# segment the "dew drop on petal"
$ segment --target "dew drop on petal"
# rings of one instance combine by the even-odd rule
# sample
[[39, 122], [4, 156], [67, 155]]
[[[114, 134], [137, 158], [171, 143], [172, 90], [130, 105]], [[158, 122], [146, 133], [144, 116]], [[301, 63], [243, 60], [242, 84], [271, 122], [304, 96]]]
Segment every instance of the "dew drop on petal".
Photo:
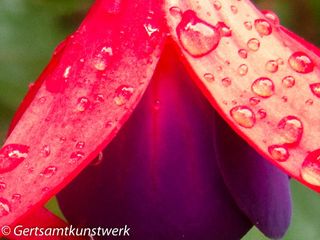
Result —
[[287, 88], [292, 88], [295, 84], [295, 78], [292, 76], [287, 76], [283, 78], [282, 81], [283, 86]]
[[308, 154], [304, 161], [302, 165], [301, 172], [301, 177], [307, 182], [312, 185], [316, 186], [320, 186], [320, 149], [318, 149]]
[[209, 82], [213, 82], [215, 79], [214, 75], [211, 73], [205, 73], [204, 75], [204, 79]]
[[263, 109], [259, 109], [257, 113], [257, 116], [260, 118], [258, 119], [263, 119], [267, 117], [267, 112]]
[[80, 161], [85, 155], [84, 153], [80, 151], [75, 151], [77, 152], [73, 152], [70, 156], [69, 164], [70, 163], [72, 163], [73, 164]]
[[52, 177], [57, 171], [57, 167], [54, 166], [50, 166], [46, 168], [39, 174], [42, 176], [48, 178]]
[[64, 70], [63, 76], [64, 78], [68, 78], [70, 74], [71, 66], [67, 66], [69, 67], [66, 67], [65, 72]]
[[0, 217], [1, 217], [5, 216], [9, 214], [11, 210], [11, 207], [8, 201], [5, 199], [1, 197], [0, 198]]
[[28, 155], [29, 149], [29, 147], [25, 145], [17, 144], [9, 144], [5, 146], [0, 150], [0, 173], [4, 173], [12, 170], [25, 160]]
[[134, 88], [126, 85], [120, 85], [122, 86], [118, 87], [115, 93], [114, 102], [117, 104], [115, 105], [121, 106], [127, 103], [130, 99], [134, 91]]
[[320, 83], [314, 83], [309, 85], [311, 90], [311, 91], [314, 95], [315, 96], [319, 98], [320, 98]]
[[272, 32], [272, 28], [270, 23], [264, 19], [257, 19], [254, 21], [254, 25], [256, 30], [259, 34], [261, 36], [267, 36], [271, 34]]
[[273, 73], [277, 72], [279, 67], [277, 62], [274, 60], [271, 60], [267, 61], [267, 62], [265, 66], [266, 71], [271, 72], [269, 73]]
[[48, 145], [44, 145], [41, 150], [41, 155], [44, 157], [48, 157], [50, 155], [51, 151], [50, 146]]
[[228, 87], [232, 84], [232, 80], [228, 77], [226, 77], [222, 79], [221, 82], [224, 87]]
[[239, 49], [238, 53], [241, 58], [246, 59], [248, 55], [247, 50], [243, 49]]
[[6, 183], [4, 182], [0, 182], [0, 192], [3, 192], [6, 188]]
[[311, 99], [307, 99], [309, 100], [306, 100], [305, 104], [309, 106], [313, 105], [314, 101]]
[[285, 161], [289, 158], [289, 154], [288, 150], [285, 146], [279, 145], [273, 145], [268, 147], [268, 151], [271, 156], [274, 160], [276, 160], [280, 162], [284, 162]]
[[274, 93], [274, 84], [272, 80], [268, 78], [264, 77], [263, 77], [256, 79], [253, 83], [251, 87], [252, 91], [257, 95], [264, 98], [267, 98], [273, 95]]
[[310, 57], [305, 54], [306, 53], [300, 52], [295, 52], [289, 57], [288, 62], [291, 68], [295, 71], [299, 73], [303, 73], [304, 74], [312, 72], [314, 68], [314, 64]]
[[273, 12], [269, 10], [263, 10], [262, 12], [267, 19], [272, 23], [275, 25], [279, 25], [280, 24], [280, 20], [278, 16]]
[[101, 164], [103, 160], [103, 155], [104, 157], [103, 152], [100, 152], [96, 158], [92, 161], [91, 165], [93, 166], [97, 166]]
[[85, 146], [85, 142], [81, 141], [80, 141], [76, 143], [76, 148], [79, 149], [83, 149]]
[[248, 66], [245, 64], [241, 64], [238, 68], [238, 74], [241, 76], [245, 76], [248, 72]]
[[278, 125], [278, 129], [282, 140], [284, 144], [295, 144], [299, 143], [302, 137], [303, 131], [303, 125], [300, 119], [294, 116], [286, 116], [279, 121]]
[[202, 20], [197, 17], [195, 12], [191, 10], [187, 10], [189, 11], [184, 12], [182, 19], [176, 29], [179, 41], [182, 46], [191, 56], [196, 57], [200, 57], [205, 55], [216, 49], [220, 41], [221, 37], [218, 29]]
[[182, 12], [180, 8], [176, 6], [174, 6], [169, 9], [170, 14], [174, 17], [178, 17], [181, 18], [182, 14]]
[[77, 101], [77, 111], [82, 112], [83, 112], [87, 109], [89, 108], [90, 104], [90, 102], [88, 98], [86, 97], [80, 97]]
[[252, 97], [249, 99], [250, 105], [255, 106], [260, 103], [260, 99], [256, 97]]
[[236, 6], [232, 5], [231, 4], [230, 9], [233, 14], [237, 14], [238, 12], [238, 8]]
[[255, 115], [251, 109], [249, 107], [245, 106], [236, 106], [230, 110], [230, 114], [234, 121], [241, 126], [245, 128], [251, 128], [255, 125], [256, 119], [255, 120]]
[[246, 21], [245, 23], [244, 21], [244, 25], [247, 30], [252, 30], [252, 23], [250, 21]]
[[15, 202], [20, 202], [21, 200], [21, 194], [15, 193], [17, 194], [13, 194], [12, 197], [12, 201]]
[[214, 1], [213, 5], [216, 10], [220, 10], [222, 6], [221, 2], [219, 0], [215, 0], [217, 1]]
[[251, 38], [247, 43], [247, 47], [251, 50], [254, 51], [258, 51], [260, 47], [260, 42], [259, 40], [255, 38]]

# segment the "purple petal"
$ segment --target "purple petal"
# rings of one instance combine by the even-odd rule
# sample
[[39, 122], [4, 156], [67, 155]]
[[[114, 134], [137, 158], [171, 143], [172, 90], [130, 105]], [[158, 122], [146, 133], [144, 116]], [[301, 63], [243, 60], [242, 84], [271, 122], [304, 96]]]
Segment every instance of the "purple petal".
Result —
[[290, 223], [291, 215], [291, 198], [289, 181], [288, 176], [280, 171], [280, 170], [264, 159], [258, 154], [230, 129], [224, 121], [217, 117], [218, 126], [216, 129], [218, 162], [225, 182], [227, 186], [239, 207], [260, 230], [267, 236], [271, 238], [279, 238], [284, 235]]
[[214, 139], [212, 135], [214, 113], [211, 107], [190, 80], [170, 48], [166, 53], [166, 57], [161, 61], [153, 81], [142, 101], [129, 120], [119, 134], [104, 152], [104, 160], [100, 165], [87, 168], [78, 178], [59, 195], [59, 199], [61, 207], [68, 220], [73, 224], [88, 226], [122, 226], [127, 224], [132, 230], [130, 239], [173, 239], [202, 239], [240, 239], [252, 225], [247, 218], [237, 207], [225, 186], [217, 165], [213, 143]]

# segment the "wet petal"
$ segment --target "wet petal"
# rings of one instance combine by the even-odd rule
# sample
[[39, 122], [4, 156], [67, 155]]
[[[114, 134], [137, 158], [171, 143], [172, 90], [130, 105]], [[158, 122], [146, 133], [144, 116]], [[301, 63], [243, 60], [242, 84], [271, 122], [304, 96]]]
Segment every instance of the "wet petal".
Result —
[[[162, 30], [164, 24], [162, 12], [158, 2], [137, 0], [133, 1], [116, 1], [97, 0], [86, 18], [77, 31], [58, 46], [49, 65], [31, 89], [17, 113], [12, 125], [11, 132], [0, 152], [0, 174], [7, 188], [1, 193], [0, 206], [4, 207], [0, 215], [0, 225], [9, 225], [14, 224], [37, 207], [42, 205], [65, 185], [69, 183], [111, 140], [129, 116], [141, 98], [152, 76], [166, 36]], [[14, 194], [21, 196], [21, 201], [9, 201]]]
[[239, 207], [260, 230], [268, 237], [278, 239], [284, 235], [290, 223], [291, 215], [291, 198], [289, 180], [287, 175], [282, 172], [270, 163], [266, 161], [238, 136], [233, 132], [230, 128], [221, 118], [217, 118], [216, 141], [219, 166], [221, 170], [224, 181]]
[[[319, 81], [320, 71], [319, 65], [320, 61], [318, 49], [280, 26], [277, 16], [264, 15], [248, 0], [235, 1], [231, 0], [218, 1], [176, 0], [165, 0], [166, 5], [165, 9], [169, 28], [174, 39], [196, 76], [195, 80], [208, 99], [235, 131], [254, 147], [259, 153], [292, 176], [316, 191], [320, 191], [320, 163], [317, 159], [318, 155], [308, 154], [319, 149], [318, 131], [320, 132], [319, 118], [320, 112], [320, 85]], [[215, 81], [207, 81], [208, 74], [214, 76]]]
[[240, 239], [250, 227], [248, 220], [237, 208], [227, 190], [220, 175], [215, 157], [212, 133], [214, 112], [198, 90], [194, 87], [174, 54], [174, 50], [169, 49], [162, 60], [145, 96], [127, 123], [117, 136], [103, 152], [103, 161], [96, 166], [90, 166], [67, 187], [59, 195], [60, 205], [67, 219], [73, 224], [88, 226], [122, 226], [126, 224], [132, 229], [132, 239], [196, 239]]

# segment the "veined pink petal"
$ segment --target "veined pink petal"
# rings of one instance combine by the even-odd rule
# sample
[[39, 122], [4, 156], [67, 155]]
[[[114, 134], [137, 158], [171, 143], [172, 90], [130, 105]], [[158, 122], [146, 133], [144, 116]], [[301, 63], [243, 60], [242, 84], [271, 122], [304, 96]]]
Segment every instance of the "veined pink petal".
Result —
[[[0, 174], [7, 187], [0, 197], [0, 225], [13, 225], [23, 220], [26, 215], [42, 205], [78, 174], [111, 140], [136, 106], [147, 86], [159, 57], [165, 37], [162, 30], [163, 16], [159, 2], [147, 1], [117, 1], [97, 0], [86, 18], [77, 31], [58, 47], [51, 62], [27, 96], [16, 116], [11, 128], [11, 132], [0, 152]], [[19, 201], [12, 202], [12, 195], [19, 195]]]
[[167, 0], [165, 6], [166, 15], [172, 36], [180, 48], [195, 75], [195, 79], [198, 85], [213, 105], [233, 128], [241, 136], [265, 157], [292, 176], [316, 191], [320, 191], [320, 167], [319, 154], [308, 155], [319, 148], [320, 120], [320, 109], [319, 52], [317, 48], [291, 33], [279, 25], [276, 17], [265, 16], [248, 0], [201, 1], [191, 0]]

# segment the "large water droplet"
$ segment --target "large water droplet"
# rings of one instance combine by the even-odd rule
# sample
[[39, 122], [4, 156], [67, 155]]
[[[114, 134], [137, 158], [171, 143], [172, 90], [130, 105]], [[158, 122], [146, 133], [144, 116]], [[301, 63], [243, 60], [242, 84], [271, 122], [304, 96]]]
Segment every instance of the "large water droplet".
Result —
[[263, 36], [267, 36], [271, 34], [272, 32], [272, 28], [270, 23], [264, 19], [256, 19], [254, 23], [255, 28], [256, 30], [259, 34], [259, 35], [263, 37]]
[[279, 162], [283, 162], [287, 160], [289, 157], [289, 153], [287, 148], [281, 145], [273, 145], [268, 147], [268, 151], [273, 159], [279, 161]]
[[254, 81], [251, 87], [252, 91], [259, 96], [262, 97], [266, 98], [272, 96], [274, 93], [274, 86], [273, 82], [269, 78], [263, 77], [261, 78], [259, 78]]
[[183, 48], [191, 55], [195, 57], [200, 57], [205, 55], [217, 48], [221, 38], [218, 29], [202, 20], [197, 17], [194, 11], [189, 10], [184, 13], [181, 21], [176, 29], [179, 41]]
[[122, 106], [123, 105], [130, 100], [131, 97], [134, 91], [134, 88], [130, 87], [126, 85], [120, 85], [122, 86], [118, 87], [115, 93], [115, 96], [114, 101], [118, 106]]
[[301, 140], [303, 132], [303, 125], [300, 119], [294, 116], [287, 116], [280, 120], [280, 122], [278, 124], [278, 128], [280, 132], [281, 137], [284, 144], [296, 144]]
[[39, 174], [42, 176], [48, 178], [52, 177], [57, 171], [57, 167], [54, 166], [50, 166], [46, 168]]
[[283, 78], [282, 81], [283, 86], [287, 88], [292, 88], [295, 84], [295, 78], [292, 76], [287, 76]]
[[320, 83], [312, 83], [314, 84], [310, 84], [310, 88], [312, 92], [316, 97], [320, 98]]
[[11, 207], [8, 201], [5, 199], [1, 197], [0, 198], [0, 217], [1, 217], [5, 216], [9, 214], [11, 210]]
[[259, 40], [255, 38], [251, 38], [247, 43], [247, 47], [251, 50], [254, 51], [258, 51], [260, 47], [260, 42]]
[[99, 71], [103, 71], [105, 70], [107, 66], [110, 61], [110, 60], [113, 55], [113, 49], [110, 47], [104, 46], [101, 50], [95, 57], [93, 60], [93, 65], [95, 69]]
[[289, 58], [288, 62], [291, 68], [295, 71], [299, 73], [303, 73], [304, 74], [312, 72], [314, 68], [314, 64], [310, 57], [305, 54], [306, 53], [300, 52], [294, 52]]
[[0, 173], [4, 173], [12, 170], [18, 166], [21, 162], [23, 162], [28, 155], [29, 149], [29, 147], [25, 145], [17, 144], [9, 144], [5, 146], [0, 150]]
[[251, 109], [249, 107], [245, 106], [236, 106], [230, 110], [230, 114], [234, 121], [241, 126], [247, 128], [252, 128], [256, 122], [255, 115]]
[[319, 149], [317, 150], [316, 150], [307, 155], [302, 165], [301, 172], [301, 177], [307, 182], [312, 185], [316, 186], [320, 186], [320, 149]]

